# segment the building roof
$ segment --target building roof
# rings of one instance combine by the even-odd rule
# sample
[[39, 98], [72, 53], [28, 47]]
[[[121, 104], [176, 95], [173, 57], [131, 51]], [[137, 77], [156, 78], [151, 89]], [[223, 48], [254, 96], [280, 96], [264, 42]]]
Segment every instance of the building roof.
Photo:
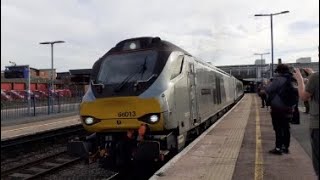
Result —
[[69, 70], [70, 74], [73, 75], [90, 75], [91, 73], [91, 69], [72, 69], [74, 70]]

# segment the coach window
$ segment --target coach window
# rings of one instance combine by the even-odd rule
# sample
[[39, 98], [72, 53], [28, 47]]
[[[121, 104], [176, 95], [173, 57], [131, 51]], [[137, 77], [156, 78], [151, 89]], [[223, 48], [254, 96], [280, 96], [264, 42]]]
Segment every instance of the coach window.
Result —
[[213, 103], [216, 104], [217, 104], [217, 102], [216, 98], [217, 100], [216, 95], [217, 97], [216, 92], [216, 82], [214, 72], [211, 71], [209, 76], [210, 84], [212, 84], [212, 89], [213, 99]]
[[220, 79], [218, 74], [216, 77], [216, 95], [217, 99], [215, 100], [217, 100], [217, 104], [221, 104], [221, 92]]
[[183, 56], [179, 56], [176, 61], [173, 62], [171, 68], [171, 76], [170, 80], [174, 79], [176, 77], [180, 74], [181, 74], [183, 67], [184, 60]]
[[220, 104], [221, 102], [226, 100], [226, 96], [224, 84], [224, 80], [222, 76], [220, 78], [220, 90], [221, 88], [220, 97], [221, 97]]

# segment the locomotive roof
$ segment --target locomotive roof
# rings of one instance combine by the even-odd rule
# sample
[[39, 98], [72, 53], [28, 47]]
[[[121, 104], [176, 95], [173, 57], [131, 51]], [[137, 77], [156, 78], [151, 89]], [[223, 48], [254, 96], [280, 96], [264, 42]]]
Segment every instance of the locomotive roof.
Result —
[[[112, 48], [101, 58], [99, 59], [103, 59], [106, 56], [111, 54], [115, 54], [133, 52], [146, 50], [150, 50], [169, 51], [169, 52], [176, 51], [180, 51], [187, 55], [192, 56], [192, 55], [183, 49], [176, 45], [168, 41], [162, 40], [161, 38], [157, 37], [135, 37], [137, 38], [132, 38], [121, 41], [120, 42], [116, 44], [116, 46]], [[231, 75], [216, 67], [212, 65], [200, 60], [197, 58], [195, 58], [196, 61], [206, 66], [213, 68], [221, 73], [226, 75], [231, 76]], [[139, 44], [138, 48], [134, 48], [132, 49], [127, 45], [130, 43], [135, 43]]]
[[[109, 54], [125, 52], [139, 51], [143, 50], [154, 49], [162, 51], [181, 51], [185, 53], [186, 54], [191, 56], [191, 54], [179, 47], [170, 42], [163, 40], [162, 40], [158, 37], [136, 37], [138, 38], [133, 38], [124, 40], [120, 42], [114, 47], [109, 51], [106, 53]], [[129, 43], [136, 43], [138, 42], [140, 46], [136, 49], [132, 49], [126, 48], [126, 44]]]

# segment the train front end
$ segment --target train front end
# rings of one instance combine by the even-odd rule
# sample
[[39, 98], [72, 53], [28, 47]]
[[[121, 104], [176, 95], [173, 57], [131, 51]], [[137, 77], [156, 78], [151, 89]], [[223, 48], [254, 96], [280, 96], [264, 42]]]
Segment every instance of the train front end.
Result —
[[[119, 160], [128, 156], [117, 152], [124, 152], [118, 147], [123, 147], [122, 142], [128, 142], [139, 145], [134, 147], [130, 147], [137, 158], [158, 160], [163, 154], [161, 149], [168, 149], [163, 146], [172, 146], [173, 141], [169, 136], [164, 133], [164, 113], [163, 106], [159, 100], [162, 89], [154, 87], [170, 53], [159, 50], [161, 43], [160, 38], [137, 38], [123, 41], [119, 43], [96, 62], [93, 67], [91, 73], [90, 85], [84, 97], [80, 106], [80, 115], [82, 124], [85, 129], [93, 134], [84, 141], [74, 141], [70, 143], [68, 148], [70, 152], [83, 156], [90, 159], [101, 158], [111, 158], [113, 163], [118, 166]], [[142, 133], [140, 133], [143, 126], [146, 130]], [[125, 144], [124, 147], [129, 147]]]
[[95, 100], [91, 102], [83, 102], [81, 105], [80, 112], [82, 123], [85, 129], [90, 132], [100, 133], [121, 132], [125, 132], [129, 130], [136, 130], [144, 123], [148, 124], [149, 128], [153, 131], [163, 131], [163, 119], [162, 112], [160, 108], [160, 104], [156, 98], [148, 98], [146, 99], [134, 96], [129, 96], [127, 97], [121, 97], [103, 98]]

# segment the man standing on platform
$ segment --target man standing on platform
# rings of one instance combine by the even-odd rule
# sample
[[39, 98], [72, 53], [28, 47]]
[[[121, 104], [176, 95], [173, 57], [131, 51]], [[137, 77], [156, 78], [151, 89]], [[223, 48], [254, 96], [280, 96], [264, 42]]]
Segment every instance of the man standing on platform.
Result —
[[295, 67], [295, 71], [293, 74], [296, 79], [298, 83], [298, 85], [299, 97], [304, 101], [311, 100], [309, 101], [310, 105], [310, 112], [309, 110], [310, 118], [310, 129], [311, 137], [312, 155], [313, 165], [317, 175], [319, 176], [319, 72], [314, 73], [311, 69], [303, 69], [309, 74], [311, 74], [309, 78], [308, 82], [305, 87], [302, 75], [301, 74], [299, 69]]
[[298, 94], [297, 90], [293, 88], [292, 81], [293, 78], [288, 66], [284, 64], [279, 64], [275, 71], [277, 74], [269, 85], [266, 89], [270, 103], [271, 109], [271, 115], [273, 128], [275, 132], [276, 140], [275, 144], [275, 148], [269, 151], [270, 153], [278, 155], [282, 155], [282, 153], [289, 153], [290, 137], [290, 127], [289, 123], [293, 116], [293, 107], [297, 104], [298, 100]]

